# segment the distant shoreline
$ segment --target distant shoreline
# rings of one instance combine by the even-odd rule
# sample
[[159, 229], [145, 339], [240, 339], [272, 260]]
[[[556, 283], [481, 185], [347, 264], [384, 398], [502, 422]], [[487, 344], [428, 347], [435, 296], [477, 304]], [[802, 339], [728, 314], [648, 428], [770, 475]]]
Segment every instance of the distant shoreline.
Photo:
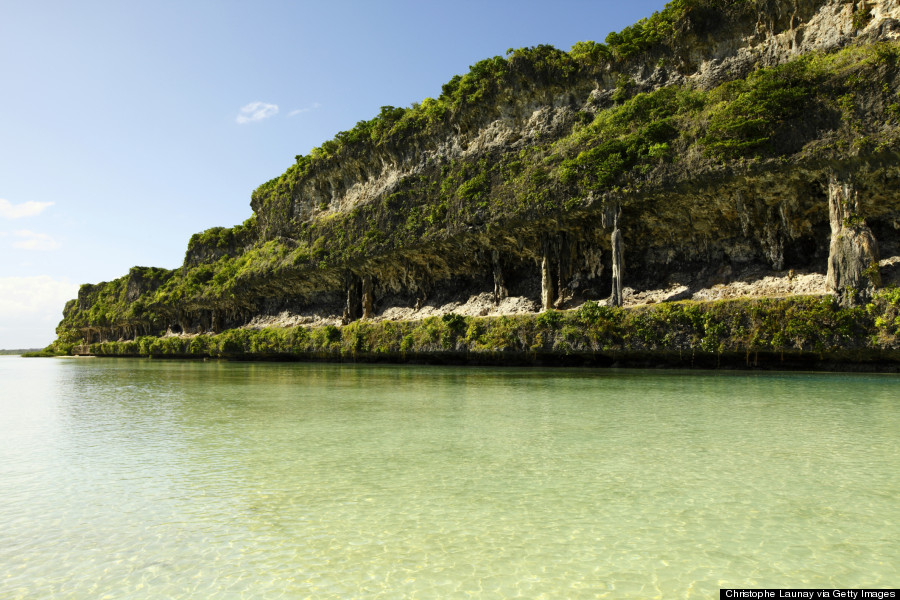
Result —
[[42, 349], [38, 348], [29, 348], [27, 349], [0, 349], [0, 356], [11, 355], [21, 355], [27, 353], [39, 352]]

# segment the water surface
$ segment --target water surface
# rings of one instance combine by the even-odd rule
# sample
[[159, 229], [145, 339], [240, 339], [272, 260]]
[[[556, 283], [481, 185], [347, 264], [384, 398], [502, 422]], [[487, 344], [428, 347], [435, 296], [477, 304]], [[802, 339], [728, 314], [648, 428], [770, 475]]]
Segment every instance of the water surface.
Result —
[[47, 360], [1, 357], [0, 366], [0, 598], [717, 598], [719, 587], [897, 587], [900, 576], [900, 377], [879, 375], [452, 368], [91, 359]]

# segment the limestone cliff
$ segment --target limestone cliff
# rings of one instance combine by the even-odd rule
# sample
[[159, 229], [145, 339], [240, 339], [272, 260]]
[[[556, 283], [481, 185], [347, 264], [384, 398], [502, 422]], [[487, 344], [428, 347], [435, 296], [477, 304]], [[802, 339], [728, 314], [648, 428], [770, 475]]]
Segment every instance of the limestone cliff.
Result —
[[579, 43], [568, 53], [541, 45], [483, 61], [445, 85], [441, 96], [407, 108], [383, 107], [378, 116], [337, 135], [251, 194], [252, 217], [240, 227], [211, 229], [191, 238], [183, 267], [173, 271], [136, 268], [120, 280], [82, 287], [78, 299], [68, 303], [58, 331], [61, 342], [78, 343], [172, 333], [200, 333], [269, 322], [277, 315], [294, 323], [408, 317], [427, 307], [485, 296], [485, 315], [503, 306], [529, 310], [572, 307], [588, 299], [621, 306], [642, 297], [658, 300], [688, 297], [698, 289], [774, 275], [788, 279], [817, 274], [846, 305], [864, 301], [881, 282], [878, 259], [900, 254], [900, 27], [900, 0], [675, 0], [662, 11], [607, 39], [605, 44]]

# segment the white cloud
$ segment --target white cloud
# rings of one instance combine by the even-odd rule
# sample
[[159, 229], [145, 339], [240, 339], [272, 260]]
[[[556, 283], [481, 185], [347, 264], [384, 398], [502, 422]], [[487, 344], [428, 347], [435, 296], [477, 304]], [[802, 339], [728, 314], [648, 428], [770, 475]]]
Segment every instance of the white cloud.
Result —
[[273, 116], [278, 113], [279, 109], [277, 105], [256, 101], [243, 106], [240, 110], [236, 120], [237, 124], [244, 124], [252, 122], [260, 121]]
[[54, 339], [54, 327], [62, 318], [62, 312], [66, 302], [76, 297], [79, 285], [63, 280], [55, 280], [46, 275], [26, 277], [0, 277], [0, 348], [28, 348], [44, 346]]
[[288, 113], [288, 116], [291, 117], [317, 109], [321, 107], [321, 103], [314, 103], [307, 107], [296, 109]]
[[52, 202], [38, 202], [30, 201], [19, 204], [13, 204], [8, 200], [0, 198], [0, 217], [8, 219], [14, 219], [38, 215], [51, 205], [55, 204]]
[[40, 233], [27, 230], [19, 230], [13, 232], [13, 236], [19, 240], [13, 242], [12, 246], [16, 248], [28, 250], [52, 250], [59, 247], [59, 243], [48, 234]]
[[0, 277], [0, 318], [7, 320], [11, 317], [47, 312], [58, 312], [61, 320], [63, 307], [67, 301], [76, 297], [80, 285], [64, 280], [55, 280], [45, 275], [24, 277]]

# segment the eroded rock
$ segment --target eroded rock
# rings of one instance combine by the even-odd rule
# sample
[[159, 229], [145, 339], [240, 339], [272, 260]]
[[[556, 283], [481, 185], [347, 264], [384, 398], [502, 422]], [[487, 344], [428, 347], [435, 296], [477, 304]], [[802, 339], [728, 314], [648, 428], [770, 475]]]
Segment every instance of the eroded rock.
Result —
[[831, 233], [826, 284], [829, 291], [833, 292], [843, 305], [856, 305], [869, 299], [873, 291], [881, 284], [878, 266], [878, 246], [875, 238], [860, 212], [859, 193], [850, 178], [833, 175], [828, 180], [829, 214]]

